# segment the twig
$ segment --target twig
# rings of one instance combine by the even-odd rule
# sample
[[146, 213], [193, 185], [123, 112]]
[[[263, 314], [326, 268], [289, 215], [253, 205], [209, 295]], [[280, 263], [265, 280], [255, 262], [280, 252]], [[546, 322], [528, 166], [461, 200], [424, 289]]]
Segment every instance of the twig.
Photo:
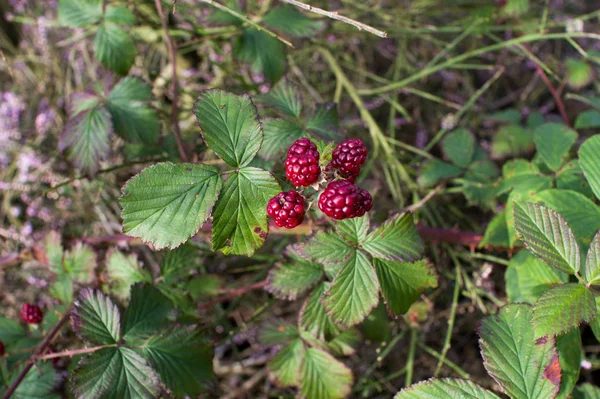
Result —
[[23, 369], [19, 374], [13, 383], [5, 393], [2, 399], [9, 399], [24, 379], [29, 371], [35, 363], [39, 355], [43, 353], [48, 347], [55, 336], [61, 328], [68, 320], [71, 312], [72, 305], [53, 328], [31, 356]]
[[184, 146], [178, 121], [178, 90], [177, 67], [176, 61], [177, 57], [177, 50], [169, 33], [167, 21], [162, 5], [161, 0], [155, 0], [156, 9], [159, 15], [167, 44], [170, 59], [172, 67], [172, 78], [171, 80], [173, 96], [172, 101], [172, 109], [171, 113], [172, 123], [174, 131], [179, 154], [181, 158], [184, 162], [188, 162], [189, 160]]
[[404, 212], [415, 212], [423, 206], [440, 191], [444, 188], [444, 184], [439, 184], [436, 188], [429, 192], [426, 196], [416, 203], [413, 204], [409, 206], [404, 209]]
[[90, 353], [109, 347], [113, 347], [116, 345], [103, 345], [95, 347], [79, 349], [75, 350], [69, 350], [61, 352], [48, 354], [39, 356], [36, 357], [36, 360], [46, 360], [63, 357], [72, 357], [77, 355]]
[[226, 294], [222, 296], [200, 305], [199, 308], [201, 310], [206, 310], [210, 308], [216, 304], [230, 300], [242, 295], [248, 292], [253, 290], [260, 289], [266, 286], [268, 280], [264, 280], [254, 284], [236, 289], [232, 290]]
[[340, 21], [355, 27], [360, 31], [364, 30], [375, 35], [383, 38], [387, 38], [387, 32], [376, 29], [370, 26], [341, 15], [336, 12], [327, 11], [320, 8], [309, 5], [296, 0], [279, 0], [281, 1], [295, 6], [302, 9], [321, 15], [325, 16], [331, 19]]

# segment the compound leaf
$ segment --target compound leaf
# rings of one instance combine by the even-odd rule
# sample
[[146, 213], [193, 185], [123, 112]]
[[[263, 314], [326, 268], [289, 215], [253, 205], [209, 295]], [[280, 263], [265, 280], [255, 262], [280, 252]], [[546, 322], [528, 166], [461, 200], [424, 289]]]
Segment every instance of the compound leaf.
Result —
[[252, 28], [246, 28], [238, 39], [234, 44], [233, 53], [235, 57], [242, 61], [249, 63], [253, 71], [258, 74], [263, 74], [272, 85], [279, 80], [286, 70], [286, 57], [284, 44], [277, 39], [265, 33]]
[[94, 51], [97, 59], [108, 68], [120, 75], [126, 75], [133, 64], [137, 54], [137, 50], [134, 42], [127, 32], [122, 29], [115, 23], [106, 20], [98, 27], [98, 31], [94, 43]]
[[442, 142], [442, 149], [447, 158], [451, 160], [456, 165], [462, 168], [466, 168], [472, 161], [475, 149], [475, 138], [467, 129], [456, 129], [447, 135]]
[[397, 394], [393, 399], [499, 399], [499, 397], [493, 393], [468, 380], [457, 379], [453, 378], [445, 378], [441, 379], [432, 379], [418, 383], [404, 389]]
[[539, 155], [549, 168], [554, 171], [558, 170], [566, 160], [570, 149], [578, 137], [577, 133], [565, 125], [557, 123], [546, 123], [537, 127], [534, 131], [534, 141]]
[[331, 399], [340, 399], [345, 398], [350, 393], [353, 380], [352, 373], [347, 367], [325, 351], [315, 348], [310, 348], [306, 350], [305, 357], [301, 370], [301, 395], [306, 398]]
[[294, 141], [307, 136], [302, 127], [295, 122], [282, 119], [265, 118], [263, 121], [264, 139], [259, 155], [266, 160], [271, 160], [284, 153]]
[[321, 300], [324, 294], [330, 287], [330, 283], [326, 282], [322, 282], [315, 287], [315, 288], [303, 305], [299, 315], [299, 325], [309, 333], [321, 341], [329, 340], [340, 333], [340, 329], [332, 322], [329, 316], [328, 316]]
[[103, 293], [97, 290], [86, 288], [81, 291], [79, 298], [75, 304], [75, 308], [72, 314], [72, 319], [73, 329], [79, 334], [81, 338], [89, 342], [97, 344], [114, 344], [119, 341], [120, 317], [120, 312], [116, 305]]
[[395, 261], [405, 261], [409, 262], [414, 261], [420, 258], [424, 250], [424, 244], [415, 226], [412, 215], [408, 213], [398, 214], [387, 220], [380, 226], [368, 235], [362, 247], [374, 257]]
[[324, 140], [330, 140], [339, 141], [343, 139], [343, 135], [339, 127], [339, 121], [337, 109], [337, 104], [332, 102], [328, 102], [326, 103], [320, 103], [315, 105], [307, 116], [306, 121], [306, 129], [314, 135]]
[[103, 10], [102, 9], [103, 0], [59, 0], [58, 5], [58, 20], [62, 25], [72, 27], [81, 27], [98, 22], [102, 17]]
[[313, 261], [321, 263], [325, 266], [325, 271], [328, 277], [333, 278], [344, 264], [345, 264], [352, 255], [353, 251], [353, 247], [336, 234], [329, 232], [317, 232], [314, 237], [302, 246], [299, 251], [306, 258]]
[[289, 246], [286, 251], [290, 259], [286, 262], [278, 263], [274, 268], [270, 270], [267, 280], [266, 290], [281, 299], [290, 300], [295, 300], [299, 295], [312, 287], [322, 278], [323, 272], [322, 266], [316, 263], [307, 261], [300, 257], [293, 246]]
[[153, 286], [148, 284], [139, 283], [132, 286], [129, 305], [124, 315], [123, 320], [122, 334], [124, 339], [127, 340], [140, 337], [144, 338], [153, 334], [164, 325], [173, 309], [171, 301]]
[[296, 338], [279, 350], [269, 363], [268, 368], [271, 374], [282, 387], [295, 386], [299, 385], [301, 367], [305, 357], [305, 346], [303, 342], [300, 338]]
[[123, 299], [129, 298], [131, 285], [140, 282], [145, 282], [152, 283], [152, 277], [148, 270], [142, 268], [134, 254], [126, 255], [118, 250], [110, 250], [106, 259], [106, 271], [108, 272], [110, 289], [111, 293]]
[[284, 78], [279, 81], [269, 92], [258, 97], [259, 101], [269, 106], [273, 107], [279, 111], [290, 116], [299, 117], [302, 109], [302, 97], [297, 85]]

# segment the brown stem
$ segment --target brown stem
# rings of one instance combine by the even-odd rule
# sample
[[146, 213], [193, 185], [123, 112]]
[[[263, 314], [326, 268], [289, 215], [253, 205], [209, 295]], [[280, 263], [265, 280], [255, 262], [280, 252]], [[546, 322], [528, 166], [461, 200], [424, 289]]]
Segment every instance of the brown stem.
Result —
[[171, 80], [173, 96], [172, 101], [172, 105], [171, 118], [179, 154], [181, 158], [184, 162], [188, 162], [189, 160], [184, 146], [178, 121], [178, 99], [179, 95], [178, 90], [177, 65], [176, 63], [177, 53], [177, 49], [169, 33], [167, 21], [162, 5], [161, 0], [155, 0], [156, 9], [159, 15], [167, 44], [170, 60], [172, 67], [172, 80]]
[[479, 245], [483, 238], [483, 235], [477, 233], [457, 230], [450, 230], [419, 225], [417, 228], [420, 235], [426, 241], [436, 243], [445, 243], [465, 245], [471, 247], [475, 247]]
[[13, 383], [5, 393], [2, 399], [9, 399], [18, 387], [35, 363], [37, 358], [46, 350], [55, 336], [66, 322], [67, 322], [72, 309], [72, 305], [65, 313], [55, 326], [52, 329], [30, 357], [22, 371], [19, 374]]
[[226, 294], [220, 297], [214, 299], [199, 306], [199, 310], [205, 310], [210, 308], [216, 304], [224, 302], [230, 300], [246, 293], [253, 290], [260, 289], [266, 286], [267, 280], [261, 281], [248, 286], [235, 289], [231, 290]]
[[112, 347], [112, 345], [104, 345], [95, 347], [79, 349], [75, 350], [69, 350], [57, 353], [52, 353], [44, 355], [37, 356], [36, 360], [46, 360], [55, 358], [66, 357], [71, 357], [77, 355], [91, 353], [96, 351], [102, 349], [109, 347]]

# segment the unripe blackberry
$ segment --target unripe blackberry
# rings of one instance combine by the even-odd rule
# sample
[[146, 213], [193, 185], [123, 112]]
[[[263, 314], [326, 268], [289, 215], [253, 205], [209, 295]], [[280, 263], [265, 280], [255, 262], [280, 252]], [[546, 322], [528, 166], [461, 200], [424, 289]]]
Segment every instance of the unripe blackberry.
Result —
[[360, 139], [348, 139], [339, 144], [333, 151], [331, 162], [328, 164], [327, 169], [337, 169], [339, 174], [339, 175], [353, 182], [359, 174], [361, 167], [367, 159], [368, 150], [364, 144]]
[[339, 180], [328, 184], [324, 192], [320, 195], [318, 204], [321, 211], [333, 219], [338, 220], [363, 216], [368, 211], [372, 208], [372, 196], [366, 191], [346, 180]]
[[303, 222], [305, 211], [305, 200], [297, 191], [292, 190], [287, 192], [282, 192], [269, 200], [267, 207], [267, 214], [274, 219], [275, 226], [284, 227], [290, 229], [297, 226]]
[[21, 307], [20, 312], [20, 316], [22, 320], [29, 324], [38, 324], [42, 321], [43, 317], [43, 313], [39, 306], [32, 304], [24, 303]]
[[306, 187], [310, 186], [318, 181], [321, 171], [319, 164], [320, 155], [315, 144], [306, 138], [297, 140], [289, 149], [285, 163], [286, 177], [297, 187]]

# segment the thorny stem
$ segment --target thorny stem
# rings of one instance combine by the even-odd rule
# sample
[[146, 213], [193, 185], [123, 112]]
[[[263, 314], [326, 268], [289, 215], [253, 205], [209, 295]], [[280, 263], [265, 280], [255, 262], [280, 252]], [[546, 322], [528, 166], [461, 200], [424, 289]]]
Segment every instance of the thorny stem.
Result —
[[434, 377], [437, 377], [445, 360], [447, 353], [450, 348], [450, 342], [453, 332], [456, 313], [458, 306], [458, 301], [460, 290], [462, 284], [461, 273], [461, 267], [459, 262], [455, 259], [455, 266], [456, 270], [455, 283], [453, 295], [453, 298], [448, 321], [448, 326], [444, 343], [440, 357], [434, 373]]
[[72, 350], [63, 351], [63, 352], [54, 353], [38, 356], [37, 355], [36, 360], [45, 360], [63, 357], [70, 357], [78, 355], [83, 354], [91, 353], [105, 348], [111, 347], [115, 347], [117, 345], [103, 345], [101, 346]]

